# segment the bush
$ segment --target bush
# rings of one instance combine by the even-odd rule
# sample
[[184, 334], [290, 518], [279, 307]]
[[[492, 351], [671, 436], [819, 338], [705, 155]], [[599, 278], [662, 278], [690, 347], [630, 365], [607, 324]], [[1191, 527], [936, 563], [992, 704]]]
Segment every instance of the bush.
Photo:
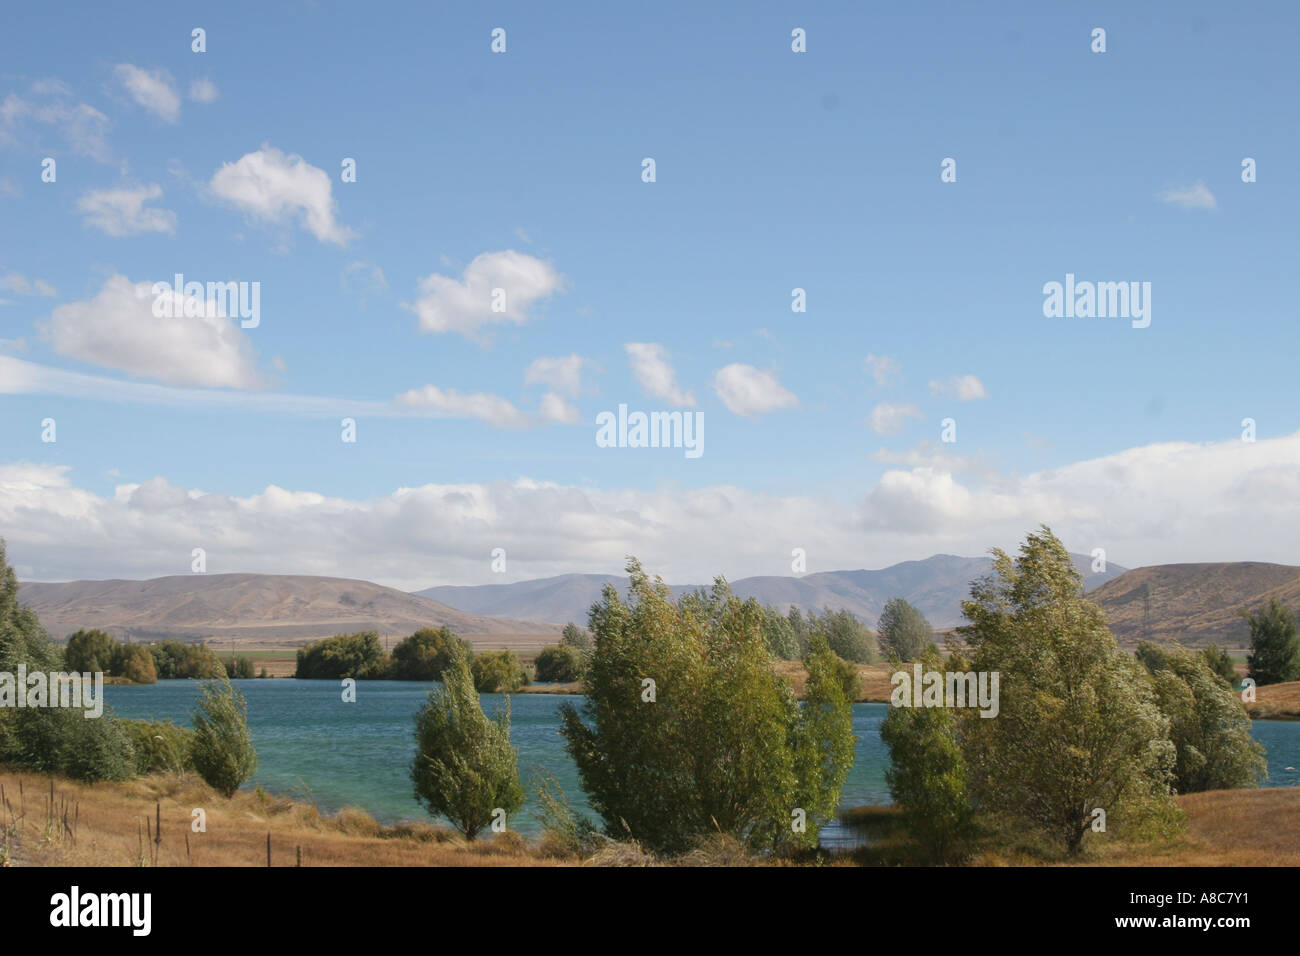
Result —
[[[818, 828], [830, 819], [852, 752], [852, 726], [841, 686], [822, 658], [810, 671], [808, 704], [801, 709], [787, 681], [775, 673], [763, 633], [763, 612], [756, 603], [738, 601], [720, 578], [709, 595], [685, 595], [676, 605], [663, 581], [654, 581], [632, 560], [629, 604], [623, 604], [615, 587], [605, 586], [601, 603], [593, 607], [589, 626], [596, 636], [581, 712], [570, 703], [561, 708], [562, 732], [592, 807], [610, 837], [634, 840], [657, 852], [679, 854], [690, 850], [700, 836], [717, 831], [730, 834], [757, 849], [816, 843]], [[804, 832], [794, 829], [799, 808], [807, 813]]]
[[191, 763], [206, 783], [228, 798], [257, 770], [257, 756], [246, 721], [247, 704], [241, 693], [224, 677], [203, 683], [199, 703], [193, 712], [194, 734], [191, 750]]
[[195, 735], [193, 731], [176, 725], [171, 721], [121, 720], [120, 723], [132, 742], [136, 774], [163, 773], [179, 774], [193, 769], [192, 752]]
[[535, 675], [537, 680], [545, 682], [568, 683], [580, 680], [584, 669], [582, 653], [574, 647], [562, 644], [547, 646], [538, 654], [535, 664]]
[[444, 816], [469, 840], [491, 823], [497, 809], [510, 814], [522, 807], [524, 796], [518, 773], [517, 754], [509, 739], [509, 701], [494, 721], [484, 716], [464, 648], [453, 644], [451, 660], [443, 673], [443, 686], [431, 691], [415, 719], [416, 754], [410, 770], [417, 800], [432, 814]]
[[391, 661], [385, 653], [375, 631], [337, 636], [309, 644], [297, 652], [296, 679], [382, 679], [388, 676]]
[[471, 668], [475, 689], [481, 693], [512, 693], [530, 682], [529, 676], [514, 653], [508, 650], [489, 652], [474, 657]]
[[175, 640], [167, 640], [147, 646], [154, 659], [155, 671], [158, 679], [217, 679], [225, 676], [225, 666], [212, 650], [202, 644], [184, 644]]
[[395, 680], [418, 681], [439, 681], [451, 660], [453, 648], [458, 645], [466, 651], [467, 657], [472, 657], [469, 644], [458, 637], [446, 626], [439, 628], [422, 628], [398, 643], [393, 649], [391, 675]]

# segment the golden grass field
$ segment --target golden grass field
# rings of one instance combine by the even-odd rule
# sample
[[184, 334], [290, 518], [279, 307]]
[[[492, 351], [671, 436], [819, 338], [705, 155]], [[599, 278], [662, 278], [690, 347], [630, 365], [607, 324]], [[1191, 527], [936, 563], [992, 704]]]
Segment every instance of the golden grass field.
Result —
[[[244, 790], [227, 801], [194, 777], [154, 776], [123, 783], [80, 784], [61, 780], [54, 781], [54, 814], [49, 814], [50, 778], [0, 772], [7, 808], [3, 810], [6, 838], [0, 849], [5, 866], [129, 866], [221, 866], [266, 866], [269, 833], [272, 866], [295, 866], [301, 848], [303, 866], [530, 866], [627, 864], [645, 865], [653, 861], [628, 844], [617, 844], [586, 862], [552, 849], [544, 839], [530, 841], [513, 832], [483, 836], [469, 843], [448, 828], [421, 823], [383, 827], [362, 810], [348, 809], [327, 816], [312, 805]], [[1189, 819], [1185, 832], [1166, 842], [1133, 845], [1100, 841], [1073, 865], [1150, 866], [1300, 866], [1300, 787], [1194, 793], [1177, 799]], [[970, 862], [979, 865], [1053, 865], [1056, 861], [1018, 849], [980, 851]], [[688, 864], [730, 865], [754, 862], [733, 844], [719, 844], [685, 859]], [[889, 860], [888, 836], [882, 853], [851, 851], [831, 860], [840, 866]], [[897, 814], [893, 808], [873, 807], [849, 811], [846, 817], [887, 822]], [[206, 810], [206, 833], [191, 831], [194, 808]], [[154, 820], [161, 818], [161, 843], [152, 843]]]

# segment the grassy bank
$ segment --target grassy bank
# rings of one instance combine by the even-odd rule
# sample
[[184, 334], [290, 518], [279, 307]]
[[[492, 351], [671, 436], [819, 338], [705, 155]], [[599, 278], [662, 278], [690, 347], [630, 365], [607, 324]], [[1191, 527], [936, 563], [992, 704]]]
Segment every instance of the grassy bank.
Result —
[[[646, 865], [654, 862], [630, 844], [612, 844], [587, 861], [557, 850], [543, 838], [528, 841], [513, 831], [468, 842], [448, 828], [422, 823], [382, 826], [362, 810], [351, 808], [325, 815], [314, 804], [243, 790], [227, 801], [193, 777], [153, 776], [123, 783], [87, 785], [56, 779], [52, 804], [50, 777], [2, 772], [4, 837], [0, 852], [6, 865], [137, 866], [174, 866], [266, 866], [269, 833], [272, 866], [296, 866], [299, 850], [305, 866], [483, 866]], [[1136, 845], [1098, 838], [1077, 865], [1163, 866], [1300, 865], [1300, 787], [1193, 794], [1177, 799], [1189, 819], [1186, 832], [1171, 841]], [[845, 821], [864, 827], [872, 845], [828, 857], [836, 865], [886, 865], [918, 862], [908, 846], [897, 809], [890, 807], [864, 807], [845, 812]], [[1061, 861], [1020, 834], [995, 834], [997, 849], [979, 849], [969, 862], [975, 865], [1054, 865]], [[719, 838], [680, 862], [698, 865], [741, 865], [753, 862], [734, 842]], [[206, 811], [206, 833], [190, 830], [195, 808]], [[161, 843], [152, 842], [157, 819], [161, 819]]]
[[1252, 719], [1300, 720], [1300, 681], [1268, 685], [1256, 689], [1257, 701], [1245, 706]]

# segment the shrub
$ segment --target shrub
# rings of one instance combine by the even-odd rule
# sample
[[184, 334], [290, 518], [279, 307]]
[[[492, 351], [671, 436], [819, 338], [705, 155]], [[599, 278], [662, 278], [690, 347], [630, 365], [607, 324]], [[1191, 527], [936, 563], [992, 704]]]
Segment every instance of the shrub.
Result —
[[567, 683], [581, 680], [583, 669], [582, 653], [570, 645], [559, 644], [546, 647], [538, 654], [535, 664], [535, 676], [538, 681], [548, 682]]
[[492, 821], [493, 813], [499, 809], [510, 815], [522, 805], [524, 796], [518, 773], [517, 754], [509, 739], [509, 701], [494, 721], [483, 713], [463, 646], [453, 645], [451, 661], [443, 673], [443, 685], [430, 692], [415, 720], [416, 754], [410, 770], [417, 800], [432, 814], [444, 816], [468, 839], [472, 839]]
[[422, 628], [398, 643], [393, 649], [391, 677], [398, 680], [427, 682], [441, 680], [443, 672], [450, 663], [453, 647], [459, 644], [471, 656], [468, 643], [459, 638], [446, 626], [438, 628]]
[[530, 682], [529, 676], [515, 654], [507, 649], [474, 656], [471, 671], [476, 691], [482, 693], [512, 693]]
[[132, 742], [136, 774], [163, 773], [179, 774], [194, 768], [191, 761], [195, 733], [177, 725], [171, 721], [121, 720], [120, 723]]
[[375, 631], [337, 636], [310, 644], [298, 650], [295, 677], [299, 679], [382, 679], [389, 675], [390, 661], [383, 648]]
[[242, 694], [224, 677], [203, 682], [200, 699], [193, 713], [194, 733], [191, 751], [191, 763], [206, 783], [228, 798], [257, 770], [257, 756], [246, 721], [247, 704]]

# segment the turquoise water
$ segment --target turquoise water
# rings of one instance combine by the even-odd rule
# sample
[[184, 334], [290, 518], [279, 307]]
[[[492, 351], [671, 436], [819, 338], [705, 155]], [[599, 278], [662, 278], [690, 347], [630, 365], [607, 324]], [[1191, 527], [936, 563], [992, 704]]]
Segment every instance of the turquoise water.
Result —
[[[349, 805], [363, 807], [383, 823], [427, 818], [414, 796], [407, 772], [414, 754], [413, 719], [431, 685], [412, 682], [358, 682], [356, 703], [343, 703], [338, 682], [276, 679], [234, 681], [248, 701], [248, 722], [259, 756], [259, 769], [248, 787], [263, 785], [269, 792], [314, 799], [325, 812]], [[587, 810], [574, 766], [559, 734], [558, 708], [565, 701], [581, 702], [577, 696], [527, 694], [511, 696], [511, 739], [518, 750], [521, 775], [526, 785], [531, 774], [540, 769], [554, 774], [574, 808]], [[842, 794], [843, 807], [890, 803], [884, 773], [889, 758], [878, 732], [887, 704], [858, 704], [853, 707], [854, 730], [858, 738], [855, 763]], [[106, 686], [106, 701], [120, 717], [167, 719], [188, 727], [200, 685], [192, 680], [169, 680], [146, 686]], [[1270, 786], [1300, 786], [1300, 722], [1255, 722], [1252, 734], [1268, 749]], [[525, 835], [538, 832], [530, 801], [509, 823]], [[835, 824], [822, 832], [823, 845], [853, 842], [852, 835]], [[483, 694], [483, 710], [492, 715], [504, 703], [503, 695]]]

